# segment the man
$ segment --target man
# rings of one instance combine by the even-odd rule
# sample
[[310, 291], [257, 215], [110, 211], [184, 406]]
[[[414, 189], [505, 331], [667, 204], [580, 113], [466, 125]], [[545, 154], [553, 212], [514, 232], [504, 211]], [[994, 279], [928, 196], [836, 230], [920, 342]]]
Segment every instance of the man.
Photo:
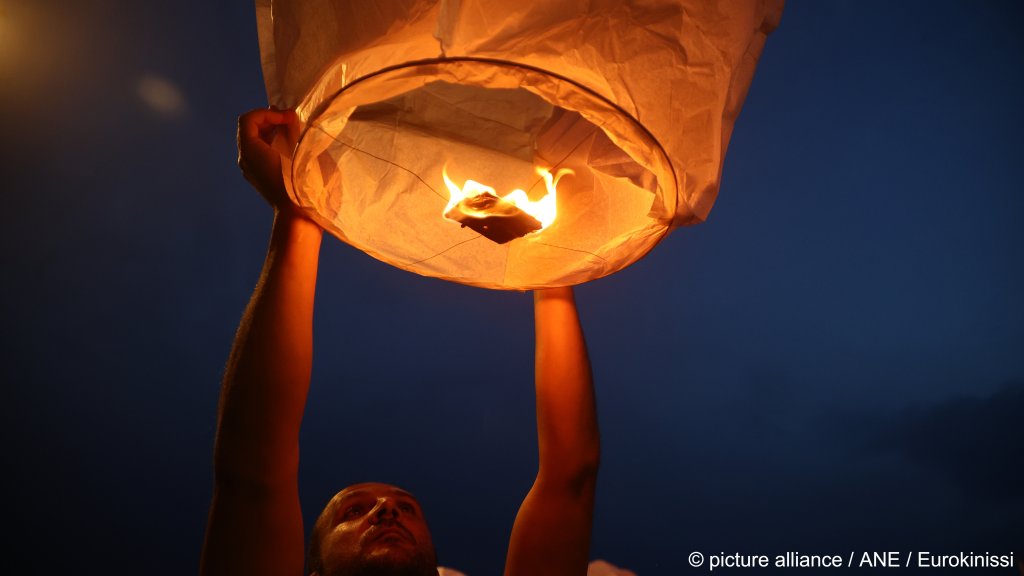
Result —
[[[245, 177], [275, 209], [269, 248], [261, 275], [237, 332], [223, 382], [215, 448], [215, 483], [201, 565], [202, 576], [296, 575], [303, 571], [303, 526], [298, 495], [299, 431], [311, 375], [313, 302], [322, 230], [289, 200], [281, 176], [281, 155], [270, 146], [277, 134], [293, 145], [298, 135], [297, 119], [292, 112], [254, 110], [239, 118], [239, 164]], [[538, 474], [515, 519], [506, 559], [505, 576], [586, 575], [599, 452], [599, 440], [590, 366], [571, 288], [535, 291], [536, 343], [536, 391], [540, 464]], [[434, 575], [438, 573], [430, 533], [417, 500], [402, 489], [384, 484], [368, 483], [347, 487], [333, 498], [317, 521], [311, 537], [308, 573], [321, 576]]]

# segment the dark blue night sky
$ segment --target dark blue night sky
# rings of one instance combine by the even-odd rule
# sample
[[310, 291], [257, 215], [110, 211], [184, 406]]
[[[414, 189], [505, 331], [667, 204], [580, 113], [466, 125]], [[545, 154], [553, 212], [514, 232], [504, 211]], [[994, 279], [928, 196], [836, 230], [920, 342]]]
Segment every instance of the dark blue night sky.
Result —
[[[719, 198], [706, 224], [677, 230], [640, 263], [577, 289], [595, 372], [604, 447], [592, 555], [648, 576], [706, 572], [688, 567], [688, 553], [829, 554], [886, 550], [1009, 554], [1024, 561], [1024, 145], [1024, 4], [1008, 1], [964, 2], [790, 1], [768, 43], [730, 146]], [[257, 278], [271, 225], [271, 211], [238, 173], [234, 140], [237, 114], [265, 104], [252, 3], [17, 0], [0, 2], [0, 185], [3, 190], [2, 260], [4, 494], [9, 566], [22, 559], [44, 572], [182, 574], [196, 572], [212, 485], [212, 449], [219, 381], [237, 323]], [[308, 523], [337, 488], [363, 479], [397, 483], [421, 496], [442, 562], [474, 576], [499, 574], [513, 517], [535, 474], [531, 297], [464, 287], [399, 272], [331, 238], [324, 241], [318, 292], [314, 378], [303, 432], [302, 493]], [[958, 574], [1013, 574], [1006, 570], [954, 570]]]

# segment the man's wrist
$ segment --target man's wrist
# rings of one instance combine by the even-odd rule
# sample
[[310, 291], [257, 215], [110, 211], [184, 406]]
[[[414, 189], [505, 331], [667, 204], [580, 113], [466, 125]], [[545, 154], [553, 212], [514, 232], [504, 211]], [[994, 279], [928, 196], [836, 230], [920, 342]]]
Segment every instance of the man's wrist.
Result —
[[567, 286], [565, 287], [559, 287], [534, 290], [535, 301], [565, 299], [570, 301], [574, 301], [574, 296], [572, 286]]
[[322, 228], [303, 214], [299, 208], [295, 206], [285, 209], [275, 209], [272, 238], [276, 241], [297, 242], [319, 242], [322, 237]]

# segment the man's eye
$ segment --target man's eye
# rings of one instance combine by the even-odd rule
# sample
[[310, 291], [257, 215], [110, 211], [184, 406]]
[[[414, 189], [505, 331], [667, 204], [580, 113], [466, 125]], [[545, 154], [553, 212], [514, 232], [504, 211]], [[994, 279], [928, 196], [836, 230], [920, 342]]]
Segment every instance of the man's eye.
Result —
[[403, 512], [409, 514], [415, 514], [415, 507], [408, 503], [401, 503], [398, 508]]
[[344, 513], [342, 518], [351, 518], [359, 516], [363, 513], [364, 509], [363, 505], [354, 505], [347, 508]]

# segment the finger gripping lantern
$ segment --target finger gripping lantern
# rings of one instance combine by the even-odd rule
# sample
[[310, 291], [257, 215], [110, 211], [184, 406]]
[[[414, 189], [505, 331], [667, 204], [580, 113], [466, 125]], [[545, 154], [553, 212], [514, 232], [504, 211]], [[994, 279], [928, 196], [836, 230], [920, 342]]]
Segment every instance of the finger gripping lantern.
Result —
[[641, 258], [674, 228], [704, 221], [715, 200], [728, 141], [768, 34], [780, 21], [782, 0], [616, 0], [375, 0], [256, 0], [262, 67], [271, 106], [296, 109], [304, 127], [284, 179], [294, 201], [328, 232], [379, 260], [418, 274], [491, 289], [531, 289], [578, 284], [616, 272]]

